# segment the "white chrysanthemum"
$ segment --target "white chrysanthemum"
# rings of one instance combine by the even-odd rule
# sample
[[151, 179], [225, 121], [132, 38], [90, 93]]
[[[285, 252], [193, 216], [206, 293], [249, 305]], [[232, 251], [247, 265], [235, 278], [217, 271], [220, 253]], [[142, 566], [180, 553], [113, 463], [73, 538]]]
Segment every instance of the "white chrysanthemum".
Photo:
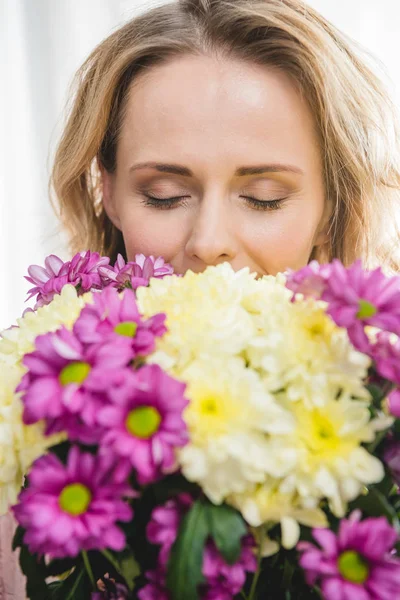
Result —
[[246, 368], [243, 360], [237, 358], [215, 359], [209, 360], [194, 361], [179, 377], [188, 384], [185, 395], [191, 400], [184, 413], [184, 418], [188, 426], [190, 437], [190, 443], [179, 451], [178, 457], [183, 473], [189, 480], [198, 482], [211, 500], [215, 503], [221, 503], [228, 494], [244, 492], [254, 483], [264, 481], [267, 474], [281, 477], [288, 473], [297, 460], [294, 450], [278, 454], [273, 453], [271, 441], [275, 435], [289, 434], [293, 430], [294, 422], [292, 416], [278, 405], [270, 394], [266, 392], [260, 378], [256, 372]]
[[280, 489], [286, 493], [296, 492], [303, 498], [328, 498], [332, 510], [339, 518], [344, 515], [347, 503], [360, 494], [363, 486], [379, 482], [384, 474], [383, 464], [360, 444], [372, 441], [375, 437], [375, 425], [370, 419], [368, 404], [360, 401], [343, 398], [311, 409], [300, 402], [290, 404], [297, 426], [290, 439], [282, 437], [281, 444], [282, 449], [295, 448], [298, 460], [293, 472], [285, 477]]
[[160, 279], [151, 279], [149, 287], [138, 287], [137, 296], [139, 309], [146, 317], [164, 311], [167, 315], [166, 324], [169, 330], [157, 343], [157, 349], [164, 357], [168, 356], [171, 367], [176, 375], [194, 359], [202, 355], [233, 355], [241, 353], [255, 333], [252, 317], [241, 304], [247, 285], [256, 275], [250, 274], [248, 268], [235, 272], [227, 262], [215, 267], [209, 267], [202, 273], [198, 274], [188, 271], [184, 277], [170, 276]]
[[17, 320], [17, 326], [5, 330], [0, 333], [0, 356], [5, 361], [12, 364], [19, 364], [24, 354], [34, 351], [34, 339], [39, 335], [54, 331], [63, 325], [71, 329], [84, 305], [91, 302], [92, 294], [88, 293], [79, 297], [74, 286], [68, 284], [63, 287], [60, 294], [55, 295], [51, 303], [39, 308], [34, 312], [28, 312], [22, 317]]
[[46, 448], [62, 439], [62, 436], [58, 435], [45, 438], [43, 434], [43, 423], [28, 426], [24, 425], [22, 419], [22, 404], [18, 394], [14, 392], [22, 377], [24, 369], [16, 365], [12, 365], [0, 360], [0, 514], [5, 514], [9, 508], [11, 504], [15, 503], [23, 482], [23, 478], [33, 461], [45, 452]]

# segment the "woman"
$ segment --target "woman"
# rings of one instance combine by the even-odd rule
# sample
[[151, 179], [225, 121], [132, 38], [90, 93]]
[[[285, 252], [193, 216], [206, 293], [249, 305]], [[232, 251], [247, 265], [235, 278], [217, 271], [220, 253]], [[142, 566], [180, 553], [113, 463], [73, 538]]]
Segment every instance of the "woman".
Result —
[[204, 270], [207, 266], [228, 260], [236, 270], [246, 266], [261, 274], [301, 267], [314, 258], [322, 262], [337, 258], [350, 265], [359, 256], [368, 268], [380, 264], [389, 272], [398, 270], [397, 252], [398, 238], [394, 226], [400, 191], [398, 128], [395, 111], [382, 85], [345, 36], [315, 11], [297, 0], [181, 0], [153, 9], [125, 24], [97, 46], [76, 74], [73, 104], [57, 151], [50, 183], [63, 226], [69, 234], [72, 252], [89, 248], [115, 258], [119, 252], [129, 261], [138, 252], [162, 256], [179, 272]]

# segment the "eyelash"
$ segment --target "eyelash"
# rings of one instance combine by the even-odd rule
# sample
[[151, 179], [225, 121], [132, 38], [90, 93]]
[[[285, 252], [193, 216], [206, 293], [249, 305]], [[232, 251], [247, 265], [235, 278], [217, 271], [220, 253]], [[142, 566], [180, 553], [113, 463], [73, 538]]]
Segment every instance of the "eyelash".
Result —
[[[163, 210], [171, 208], [177, 204], [179, 200], [185, 199], [185, 196], [179, 197], [174, 197], [162, 199], [146, 194], [144, 194], [145, 199], [144, 204], [147, 206], [151, 206]], [[255, 199], [257, 198], [241, 196], [245, 198], [252, 207], [258, 210], [279, 210], [283, 202], [286, 198], [276, 199], [265, 201]], [[181, 205], [185, 206], [185, 202]]]

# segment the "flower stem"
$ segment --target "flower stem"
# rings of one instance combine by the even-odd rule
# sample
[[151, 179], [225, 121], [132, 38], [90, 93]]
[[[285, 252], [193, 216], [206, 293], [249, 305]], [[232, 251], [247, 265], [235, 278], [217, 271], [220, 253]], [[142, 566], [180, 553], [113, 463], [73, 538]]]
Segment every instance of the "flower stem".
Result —
[[97, 588], [93, 573], [90, 564], [88, 556], [86, 551], [82, 551], [83, 563], [84, 561], [85, 568], [87, 572], [92, 586], [95, 591]]
[[117, 561], [113, 556], [107, 549], [103, 549], [102, 551], [101, 549], [101, 554], [105, 557], [117, 572], [121, 575], [122, 575], [120, 568], [120, 567]]
[[261, 531], [260, 534], [259, 544], [257, 558], [257, 569], [253, 579], [248, 598], [247, 600], [253, 600], [255, 594], [259, 576], [260, 575], [260, 571], [262, 556], [262, 549], [264, 538], [263, 533], [263, 529], [261, 534]]

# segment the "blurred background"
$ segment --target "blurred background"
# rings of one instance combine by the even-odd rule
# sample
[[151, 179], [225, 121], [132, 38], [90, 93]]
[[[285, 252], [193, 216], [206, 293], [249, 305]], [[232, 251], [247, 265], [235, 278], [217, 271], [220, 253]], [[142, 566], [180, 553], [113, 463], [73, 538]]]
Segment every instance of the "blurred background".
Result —
[[[43, 264], [46, 255], [53, 253], [68, 259], [64, 239], [49, 202], [47, 188], [55, 147], [62, 129], [67, 90], [74, 73], [94, 47], [125, 21], [153, 6], [163, 4], [165, 0], [0, 0], [0, 129], [1, 133], [0, 154], [0, 330], [10, 326], [28, 305], [24, 303], [29, 285], [23, 278], [30, 264]], [[389, 92], [400, 108], [400, 1], [393, 0], [308, 0], [308, 4], [312, 6], [366, 49], [377, 72], [386, 82]]]

